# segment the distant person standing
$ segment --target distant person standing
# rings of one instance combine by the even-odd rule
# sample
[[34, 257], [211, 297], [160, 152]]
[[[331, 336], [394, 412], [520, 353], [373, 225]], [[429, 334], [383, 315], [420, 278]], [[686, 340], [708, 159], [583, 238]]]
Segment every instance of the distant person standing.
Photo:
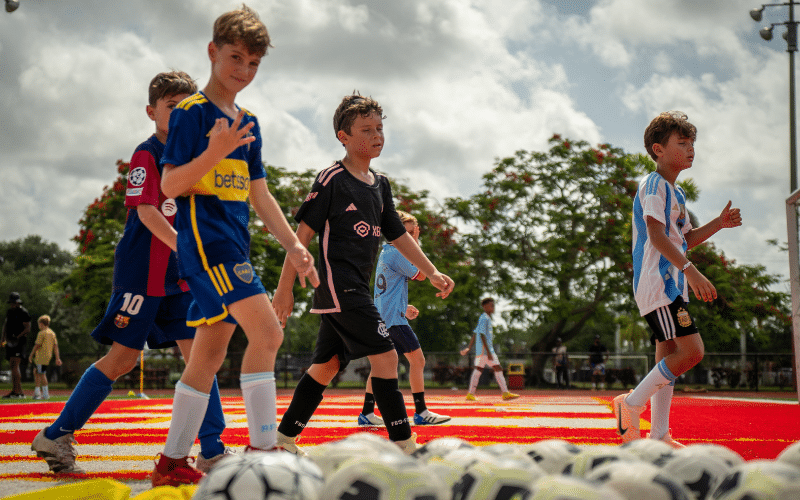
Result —
[[589, 360], [591, 368], [592, 386], [592, 390], [596, 390], [599, 384], [599, 386], [602, 391], [605, 387], [605, 363], [608, 358], [608, 351], [605, 345], [600, 340], [600, 336], [596, 334], [594, 340], [588, 349], [590, 353]]
[[2, 344], [5, 348], [6, 359], [9, 361], [12, 381], [12, 388], [11, 392], [3, 396], [4, 399], [13, 398], [25, 398], [21, 386], [21, 377], [20, 366], [24, 353], [27, 335], [30, 331], [31, 316], [22, 305], [22, 301], [18, 292], [11, 292], [7, 302], [10, 306], [2, 330]]
[[554, 355], [553, 359], [556, 382], [559, 389], [562, 387], [562, 378], [564, 379], [564, 388], [570, 388], [569, 371], [569, 359], [566, 346], [562, 342], [562, 338], [557, 338], [556, 345], [552, 350]]
[[38, 320], [39, 331], [35, 343], [28, 361], [34, 365], [34, 370], [35, 386], [33, 399], [38, 399], [49, 400], [49, 392], [47, 376], [47, 368], [54, 354], [56, 365], [61, 367], [62, 363], [59, 353], [58, 344], [55, 332], [49, 327], [51, 319], [48, 315], [43, 315]]

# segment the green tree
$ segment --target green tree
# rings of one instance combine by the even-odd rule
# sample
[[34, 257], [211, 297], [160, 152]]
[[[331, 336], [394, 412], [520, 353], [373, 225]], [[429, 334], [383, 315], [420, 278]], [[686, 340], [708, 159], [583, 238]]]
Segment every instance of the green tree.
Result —
[[[636, 178], [646, 171], [651, 162], [644, 155], [630, 154], [604, 143], [594, 148], [582, 141], [574, 141], [555, 135], [550, 140], [551, 148], [545, 152], [518, 151], [514, 156], [497, 160], [492, 170], [483, 176], [484, 191], [469, 198], [448, 200], [447, 207], [456, 215], [477, 230], [465, 237], [465, 245], [475, 273], [484, 289], [492, 290], [508, 304], [503, 316], [510, 328], [530, 331], [532, 325], [537, 325], [536, 336], [530, 339], [531, 350], [543, 351], [551, 347], [558, 336], [567, 343], [592, 321], [598, 324], [612, 324], [616, 315], [631, 308], [630, 284], [632, 276], [631, 247], [631, 226], [632, 200], [637, 188]], [[536, 371], [543, 360], [537, 359]]]

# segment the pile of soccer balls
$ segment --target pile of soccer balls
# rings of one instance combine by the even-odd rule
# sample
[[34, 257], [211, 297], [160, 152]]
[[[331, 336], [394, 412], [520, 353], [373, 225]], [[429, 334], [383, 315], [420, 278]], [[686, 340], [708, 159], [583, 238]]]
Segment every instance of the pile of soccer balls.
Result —
[[372, 433], [358, 433], [339, 441], [308, 448], [309, 457], [300, 457], [287, 453], [253, 453], [232, 455], [215, 466], [199, 485], [193, 500], [580, 500], [779, 500], [800, 499], [800, 442], [789, 445], [776, 460], [757, 460], [746, 462], [736, 453], [725, 447], [711, 444], [693, 445], [676, 451], [661, 441], [642, 439], [620, 446], [595, 446], [582, 448], [563, 440], [545, 440], [522, 446], [502, 444], [478, 447], [458, 438], [438, 438], [423, 445], [411, 456], [404, 455], [394, 444]]

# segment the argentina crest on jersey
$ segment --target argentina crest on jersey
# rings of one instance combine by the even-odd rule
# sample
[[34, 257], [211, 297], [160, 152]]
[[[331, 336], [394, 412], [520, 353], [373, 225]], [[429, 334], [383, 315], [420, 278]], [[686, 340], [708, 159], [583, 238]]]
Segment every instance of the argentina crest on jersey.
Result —
[[253, 279], [253, 270], [252, 266], [248, 261], [243, 263], [234, 265], [233, 270], [237, 277], [243, 282], [248, 284], [252, 283]]

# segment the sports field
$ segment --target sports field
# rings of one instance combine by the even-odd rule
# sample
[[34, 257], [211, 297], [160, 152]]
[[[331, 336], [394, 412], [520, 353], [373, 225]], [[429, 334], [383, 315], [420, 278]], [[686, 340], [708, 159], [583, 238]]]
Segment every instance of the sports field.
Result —
[[[522, 398], [504, 402], [497, 391], [478, 391], [478, 402], [465, 402], [463, 391], [437, 391], [425, 395], [430, 410], [454, 417], [449, 423], [438, 426], [413, 427], [420, 444], [442, 436], [455, 436], [479, 445], [498, 443], [528, 443], [557, 437], [584, 446], [616, 445], [619, 441], [610, 404], [614, 393], [522, 391]], [[676, 394], [672, 407], [671, 422], [674, 437], [686, 444], [716, 443], [734, 450], [747, 460], [759, 458], [774, 459], [787, 445], [800, 440], [800, 406], [797, 401]], [[87, 478], [111, 478], [126, 483], [136, 493], [147, 490], [154, 457], [162, 449], [168, 429], [172, 399], [153, 396], [149, 399], [132, 398], [106, 400], [84, 428], [76, 434], [79, 465], [88, 472]], [[25, 491], [45, 489], [76, 478], [56, 478], [48, 472], [46, 464], [30, 451], [30, 443], [39, 430], [54, 421], [64, 402], [31, 402], [0, 404], [0, 497]], [[365, 430], [355, 424], [364, 394], [357, 391], [330, 390], [298, 443], [302, 446], [313, 446]], [[247, 444], [247, 428], [242, 397], [222, 395], [228, 426], [222, 437], [228, 446], [240, 448]], [[290, 402], [292, 392], [278, 390], [278, 419]], [[642, 415], [641, 428], [645, 434], [649, 428], [649, 410]], [[406, 396], [407, 407], [413, 414], [413, 402]], [[385, 429], [371, 430], [386, 437]], [[200, 450], [196, 445], [193, 454]]]

